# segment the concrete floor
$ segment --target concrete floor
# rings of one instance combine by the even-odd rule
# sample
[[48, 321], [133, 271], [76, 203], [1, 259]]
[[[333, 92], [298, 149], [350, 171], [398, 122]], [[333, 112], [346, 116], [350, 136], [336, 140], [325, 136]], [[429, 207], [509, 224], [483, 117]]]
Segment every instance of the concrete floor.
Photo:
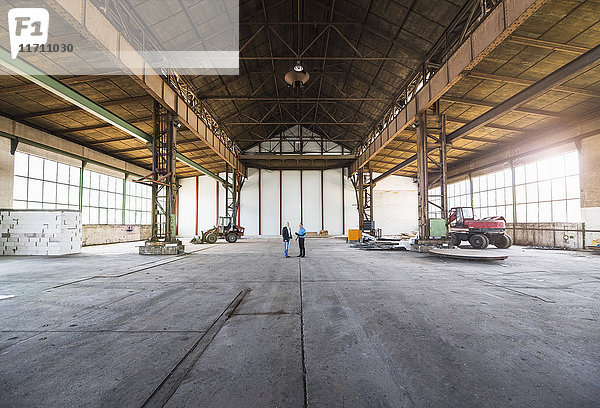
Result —
[[236, 244], [186, 245], [191, 254], [177, 257], [144, 257], [136, 255], [134, 243], [87, 248], [79, 255], [54, 258], [10, 257], [0, 258], [0, 295], [17, 295], [0, 301], [0, 407], [139, 407], [143, 406], [192, 407], [510, 407], [599, 407], [600, 401], [600, 257], [583, 253], [510, 248], [508, 260], [483, 263], [444, 260], [407, 252], [360, 251], [334, 239], [309, 239], [306, 259], [282, 258], [280, 240], [243, 240]]

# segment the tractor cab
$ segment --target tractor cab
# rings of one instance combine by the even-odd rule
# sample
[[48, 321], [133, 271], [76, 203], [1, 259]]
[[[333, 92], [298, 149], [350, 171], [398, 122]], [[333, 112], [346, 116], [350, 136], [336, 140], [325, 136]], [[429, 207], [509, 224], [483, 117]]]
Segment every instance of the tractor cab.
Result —
[[455, 207], [450, 210], [448, 220], [449, 224], [453, 227], [457, 227], [464, 226], [466, 221], [470, 220], [474, 220], [474, 212], [472, 207]]
[[230, 230], [233, 223], [232, 217], [222, 216], [220, 216], [218, 220], [218, 226], [217, 224], [219, 236], [220, 235], [224, 234]]

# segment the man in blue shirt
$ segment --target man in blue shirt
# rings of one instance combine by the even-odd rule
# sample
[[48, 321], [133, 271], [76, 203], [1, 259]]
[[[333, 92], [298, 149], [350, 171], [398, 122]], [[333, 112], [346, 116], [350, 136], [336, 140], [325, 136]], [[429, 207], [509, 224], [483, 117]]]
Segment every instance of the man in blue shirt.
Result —
[[298, 240], [300, 252], [300, 256], [299, 254], [298, 257], [305, 257], [305, 245], [306, 231], [304, 228], [302, 223], [300, 223], [299, 226], [299, 231], [295, 233], [296, 235], [296, 240]]

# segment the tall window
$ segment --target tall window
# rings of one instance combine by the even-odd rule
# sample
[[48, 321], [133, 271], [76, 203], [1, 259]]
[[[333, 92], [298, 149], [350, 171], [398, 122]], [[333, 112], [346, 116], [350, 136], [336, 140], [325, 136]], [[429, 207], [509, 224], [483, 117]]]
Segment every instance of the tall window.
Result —
[[83, 180], [83, 199], [82, 222], [85, 224], [123, 224], [122, 213], [123, 204], [122, 200], [123, 194], [123, 180], [119, 178], [91, 171], [85, 170]]
[[68, 165], [51, 160], [20, 152], [16, 152], [14, 158], [14, 170], [13, 207], [21, 209], [79, 209], [79, 198], [80, 168]]
[[151, 187], [143, 184], [127, 181], [126, 186], [127, 195], [126, 200], [125, 224], [150, 224], [151, 212], [151, 197], [152, 191]]
[[579, 180], [579, 164], [577, 151], [572, 151], [567, 153], [515, 167], [515, 181], [517, 222], [535, 223], [540, 222], [581, 222]]
[[511, 169], [506, 169], [500, 171], [472, 178], [473, 192], [473, 201], [474, 213], [477, 218], [484, 218], [490, 216], [503, 216], [507, 222], [512, 222], [513, 218], [512, 179], [512, 174]]
[[447, 191], [448, 197], [448, 209], [455, 207], [471, 207], [471, 192], [470, 183], [468, 179], [466, 179], [461, 181], [454, 183], [448, 185]]
[[[448, 197], [447, 202], [449, 210], [454, 207], [458, 207], [471, 206], [471, 199], [470, 184], [468, 179], [447, 185], [447, 193]], [[439, 206], [441, 205], [440, 186], [429, 190], [429, 201]], [[429, 214], [430, 218], [441, 218], [441, 209], [435, 205], [429, 204]]]

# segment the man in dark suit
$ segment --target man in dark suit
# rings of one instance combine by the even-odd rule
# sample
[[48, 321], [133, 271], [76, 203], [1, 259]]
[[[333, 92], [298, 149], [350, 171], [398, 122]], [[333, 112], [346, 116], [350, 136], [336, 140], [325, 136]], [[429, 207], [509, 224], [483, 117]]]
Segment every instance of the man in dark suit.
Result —
[[289, 258], [288, 252], [289, 250], [289, 244], [292, 237], [292, 234], [289, 222], [286, 222], [286, 226], [282, 229], [282, 234], [284, 245], [284, 257]]

